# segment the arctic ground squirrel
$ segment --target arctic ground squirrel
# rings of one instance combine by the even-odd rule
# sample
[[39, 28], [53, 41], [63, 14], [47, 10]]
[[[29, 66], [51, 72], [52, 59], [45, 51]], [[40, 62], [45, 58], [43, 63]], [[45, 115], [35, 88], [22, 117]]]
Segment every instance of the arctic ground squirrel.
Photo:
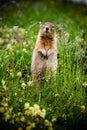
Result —
[[56, 72], [57, 70], [57, 62], [58, 64], [57, 57], [57, 38], [55, 28], [53, 23], [47, 22], [46, 23], [40, 26], [40, 30], [38, 35], [35, 47], [33, 52], [32, 59], [31, 68], [31, 72], [34, 77], [36, 77], [36, 81], [37, 80], [39, 79], [37, 79], [38, 77], [42, 79], [43, 79], [44, 75], [45, 77], [46, 69], [49, 73], [50, 76], [53, 73], [51, 72]]

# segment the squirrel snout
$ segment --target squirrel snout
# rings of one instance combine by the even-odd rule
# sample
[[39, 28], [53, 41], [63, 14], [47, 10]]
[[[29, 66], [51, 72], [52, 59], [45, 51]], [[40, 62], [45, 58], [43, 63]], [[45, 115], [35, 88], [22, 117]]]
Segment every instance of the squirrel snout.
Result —
[[50, 30], [48, 29], [50, 28], [46, 27], [46, 31]]
[[45, 30], [44, 30], [46, 34], [49, 34], [50, 32], [50, 28], [49, 27], [45, 27]]

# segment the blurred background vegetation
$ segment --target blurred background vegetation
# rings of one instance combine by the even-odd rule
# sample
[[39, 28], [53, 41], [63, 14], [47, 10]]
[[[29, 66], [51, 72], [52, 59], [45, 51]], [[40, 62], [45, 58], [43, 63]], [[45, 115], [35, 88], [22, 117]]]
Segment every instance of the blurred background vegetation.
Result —
[[[27, 129], [25, 130], [35, 129], [40, 130], [44, 129], [52, 130], [52, 128], [55, 130], [84, 130], [87, 126], [87, 6], [82, 4], [83, 3], [76, 4], [69, 0], [25, 0], [27, 1], [22, 0], [16, 1], [18, 0], [1, 0], [0, 3], [0, 117], [1, 115], [0, 122], [0, 129], [11, 130], [16, 129], [20, 130]], [[38, 95], [39, 91], [37, 86], [32, 84], [32, 78], [30, 74], [30, 69], [32, 53], [34, 48], [38, 33], [40, 24], [42, 24], [47, 21], [53, 22], [55, 25], [58, 38], [58, 73], [52, 79], [51, 84], [47, 76], [43, 83], [42, 90], [42, 98], [41, 102], [38, 102]], [[37, 114], [32, 117], [35, 111]]]

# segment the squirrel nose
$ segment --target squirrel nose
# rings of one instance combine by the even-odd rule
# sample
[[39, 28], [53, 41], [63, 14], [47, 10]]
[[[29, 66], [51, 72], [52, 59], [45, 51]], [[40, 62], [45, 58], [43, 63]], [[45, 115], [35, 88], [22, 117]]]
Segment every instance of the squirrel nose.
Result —
[[46, 27], [46, 31], [50, 30], [48, 29], [50, 28]]

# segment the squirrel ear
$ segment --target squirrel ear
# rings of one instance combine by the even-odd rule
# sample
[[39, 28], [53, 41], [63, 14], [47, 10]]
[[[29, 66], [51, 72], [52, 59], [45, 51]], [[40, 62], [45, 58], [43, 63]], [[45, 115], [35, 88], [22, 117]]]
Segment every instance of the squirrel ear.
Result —
[[40, 28], [43, 28], [43, 25], [41, 23]]

